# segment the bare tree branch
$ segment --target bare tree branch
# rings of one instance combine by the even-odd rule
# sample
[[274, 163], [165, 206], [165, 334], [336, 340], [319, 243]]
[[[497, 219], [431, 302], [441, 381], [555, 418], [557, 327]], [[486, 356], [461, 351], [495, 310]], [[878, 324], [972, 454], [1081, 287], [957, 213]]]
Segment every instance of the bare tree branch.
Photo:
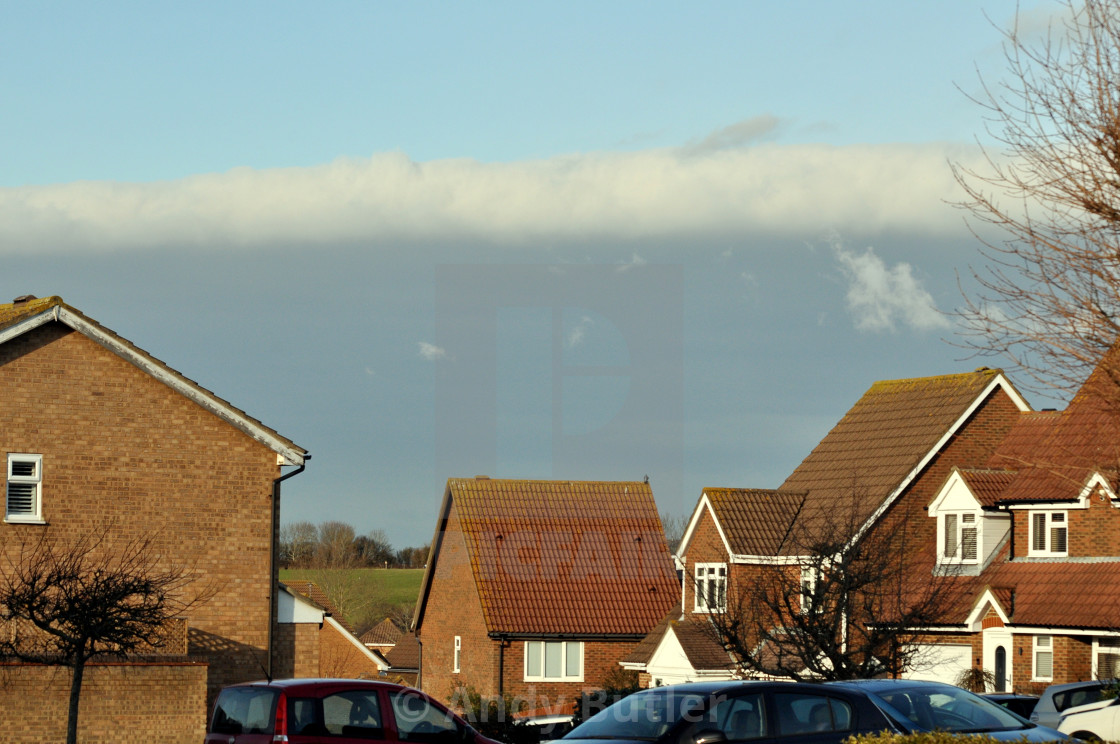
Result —
[[979, 354], [998, 354], [1029, 375], [1036, 390], [1074, 391], [1120, 336], [1120, 84], [1120, 3], [1116, 0], [1068, 0], [1068, 17], [1036, 43], [1017, 25], [1004, 33], [1008, 80], [998, 87], [984, 84], [977, 100], [987, 111], [987, 131], [998, 144], [985, 149], [986, 165], [982, 171], [955, 164], [953, 171], [968, 196], [959, 206], [969, 212], [989, 266], [973, 273], [981, 288], [959, 313], [967, 332], [965, 345]]

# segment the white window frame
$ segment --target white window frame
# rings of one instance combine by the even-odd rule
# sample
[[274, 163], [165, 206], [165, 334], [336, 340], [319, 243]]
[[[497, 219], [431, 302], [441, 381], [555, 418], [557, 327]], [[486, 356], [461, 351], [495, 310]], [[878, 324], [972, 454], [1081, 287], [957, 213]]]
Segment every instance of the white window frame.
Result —
[[1092, 650], [1092, 673], [1094, 679], [1100, 679], [1113, 676], [1108, 670], [1102, 670], [1099, 668], [1100, 656], [1106, 654], [1120, 656], [1120, 638], [1110, 637], [1094, 638]]
[[[940, 517], [939, 551], [942, 563], [960, 565], [970, 565], [979, 563], [979, 545], [981, 537], [980, 530], [981, 520], [979, 515], [974, 511], [957, 511], [944, 513]], [[969, 557], [964, 557], [965, 533], [970, 530], [973, 532], [973, 555]], [[950, 536], [952, 540], [952, 553], [949, 549]]]
[[[1032, 646], [1032, 681], [1045, 682], [1051, 682], [1053, 679], [1053, 672], [1055, 660], [1054, 655], [1054, 636], [1048, 635], [1037, 635], [1033, 637]], [[1050, 659], [1049, 667], [1049, 675], [1044, 676], [1040, 676], [1038, 660], [1041, 654], [1049, 654]]]
[[[694, 582], [694, 612], [703, 613], [720, 613], [726, 611], [727, 601], [728, 571], [726, 563], [698, 563], [694, 564], [693, 572]], [[710, 586], [714, 586], [717, 592], [715, 604], [709, 602]]]
[[452, 668], [453, 673], [460, 673], [461, 651], [461, 636], [454, 636], [453, 670]]
[[812, 594], [815, 592], [820, 573], [820, 569], [817, 565], [807, 564], [800, 567], [800, 614], [808, 614], [810, 606]]
[[[42, 523], [42, 455], [38, 454], [16, 453], [9, 453], [7, 460], [6, 483], [5, 492], [6, 500], [5, 517], [3, 521], [11, 523]], [[13, 485], [32, 485], [32, 495], [33, 507], [31, 511], [12, 512], [10, 505], [10, 492]], [[32, 462], [34, 466], [34, 475], [30, 476], [14, 474], [15, 464]]]
[[[1063, 557], [1068, 556], [1069, 539], [1069, 531], [1068, 512], [1064, 510], [1047, 511], [1031, 510], [1029, 513], [1028, 556], [1040, 556]], [[1052, 542], [1053, 531], [1057, 529], [1065, 530], [1065, 550], [1055, 551]], [[1036, 517], [1043, 517], [1044, 525], [1041, 540], [1043, 547], [1036, 547]]]
[[[523, 649], [524, 661], [524, 681], [547, 681], [582, 682], [584, 671], [584, 643], [580, 641], [545, 641], [525, 641]], [[559, 645], [561, 650], [560, 667], [560, 676], [546, 676], [546, 670], [547, 648], [553, 645]], [[573, 675], [568, 672], [569, 657], [572, 652], [578, 653], [578, 672]], [[530, 674], [530, 660], [535, 658], [540, 674]]]

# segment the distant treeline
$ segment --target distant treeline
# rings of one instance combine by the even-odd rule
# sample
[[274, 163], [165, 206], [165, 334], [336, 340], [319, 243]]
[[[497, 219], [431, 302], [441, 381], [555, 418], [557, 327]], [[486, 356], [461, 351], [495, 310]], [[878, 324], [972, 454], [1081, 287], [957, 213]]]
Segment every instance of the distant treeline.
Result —
[[309, 522], [298, 522], [282, 526], [280, 533], [280, 560], [282, 568], [360, 568], [369, 567], [392, 568], [423, 568], [427, 560], [430, 546], [394, 548], [383, 530], [375, 530], [365, 535], [357, 535], [352, 525], [336, 521], [329, 521], [316, 525]]

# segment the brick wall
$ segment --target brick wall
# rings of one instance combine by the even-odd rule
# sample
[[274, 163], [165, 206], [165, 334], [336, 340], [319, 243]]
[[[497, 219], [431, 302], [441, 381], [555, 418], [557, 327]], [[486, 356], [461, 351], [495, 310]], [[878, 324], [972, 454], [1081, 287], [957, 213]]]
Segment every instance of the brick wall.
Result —
[[[420, 683], [424, 691], [439, 699], [448, 700], [455, 688], [469, 685], [486, 697], [498, 694], [498, 644], [489, 637], [466, 546], [454, 503], [452, 503], [443, 535], [432, 581], [432, 587], [418, 635], [421, 643], [421, 664]], [[454, 636], [461, 637], [460, 672], [454, 673]]]
[[[687, 547], [687, 554], [681, 557], [685, 563], [685, 572], [683, 580], [683, 609], [685, 613], [692, 613], [695, 607], [695, 564], [700, 563], [729, 563], [729, 556], [726, 547], [719, 533], [710, 509], [705, 508], [694, 529]], [[741, 573], [742, 566], [729, 566], [731, 573]], [[734, 582], [739, 576], [731, 576], [728, 582]]]
[[[84, 744], [199, 744], [205, 736], [206, 718], [206, 665], [187, 663], [153, 664], [89, 664], [84, 677], [79, 714], [78, 740]], [[0, 694], [5, 702], [0, 707], [0, 731], [8, 744], [39, 744], [65, 740], [70, 682], [70, 674], [66, 668], [25, 665], [0, 665]]]
[[[276, 577], [270, 575], [273, 523], [273, 481], [280, 475], [275, 453], [83, 335], [53, 322], [0, 346], [0, 458], [12, 452], [42, 454], [42, 513], [49, 526], [0, 524], [2, 550], [11, 557], [21, 540], [36, 540], [44, 531], [62, 541], [106, 529], [114, 540], [141, 534], [154, 536], [161, 564], [184, 566], [201, 577], [190, 590], [212, 593], [209, 600], [188, 612], [190, 658], [209, 663], [207, 683], [211, 700], [222, 685], [266, 676], [269, 609]], [[205, 717], [206, 697], [197, 699], [197, 717]], [[0, 689], [0, 707], [7, 707], [7, 692]], [[152, 690], [161, 701], [168, 697], [164, 690]]]
[[344, 633], [331, 623], [325, 621], [318, 632], [319, 654], [319, 668], [317, 676], [323, 677], [361, 679], [378, 679], [380, 669], [376, 663], [370, 660]]
[[275, 678], [307, 678], [320, 676], [320, 650], [319, 637], [320, 631], [318, 623], [284, 623], [279, 625], [275, 637], [274, 674]]

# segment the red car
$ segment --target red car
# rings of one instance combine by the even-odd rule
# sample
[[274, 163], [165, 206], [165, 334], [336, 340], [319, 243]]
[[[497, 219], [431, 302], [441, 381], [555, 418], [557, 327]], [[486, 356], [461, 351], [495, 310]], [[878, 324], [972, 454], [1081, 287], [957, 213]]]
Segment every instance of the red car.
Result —
[[381, 742], [416, 742], [422, 744], [498, 744], [478, 733], [460, 717], [420, 691], [392, 683], [341, 679], [292, 679], [234, 685], [223, 689], [217, 698], [205, 740], [206, 744], [270, 744], [282, 742], [293, 744], [339, 744]]

